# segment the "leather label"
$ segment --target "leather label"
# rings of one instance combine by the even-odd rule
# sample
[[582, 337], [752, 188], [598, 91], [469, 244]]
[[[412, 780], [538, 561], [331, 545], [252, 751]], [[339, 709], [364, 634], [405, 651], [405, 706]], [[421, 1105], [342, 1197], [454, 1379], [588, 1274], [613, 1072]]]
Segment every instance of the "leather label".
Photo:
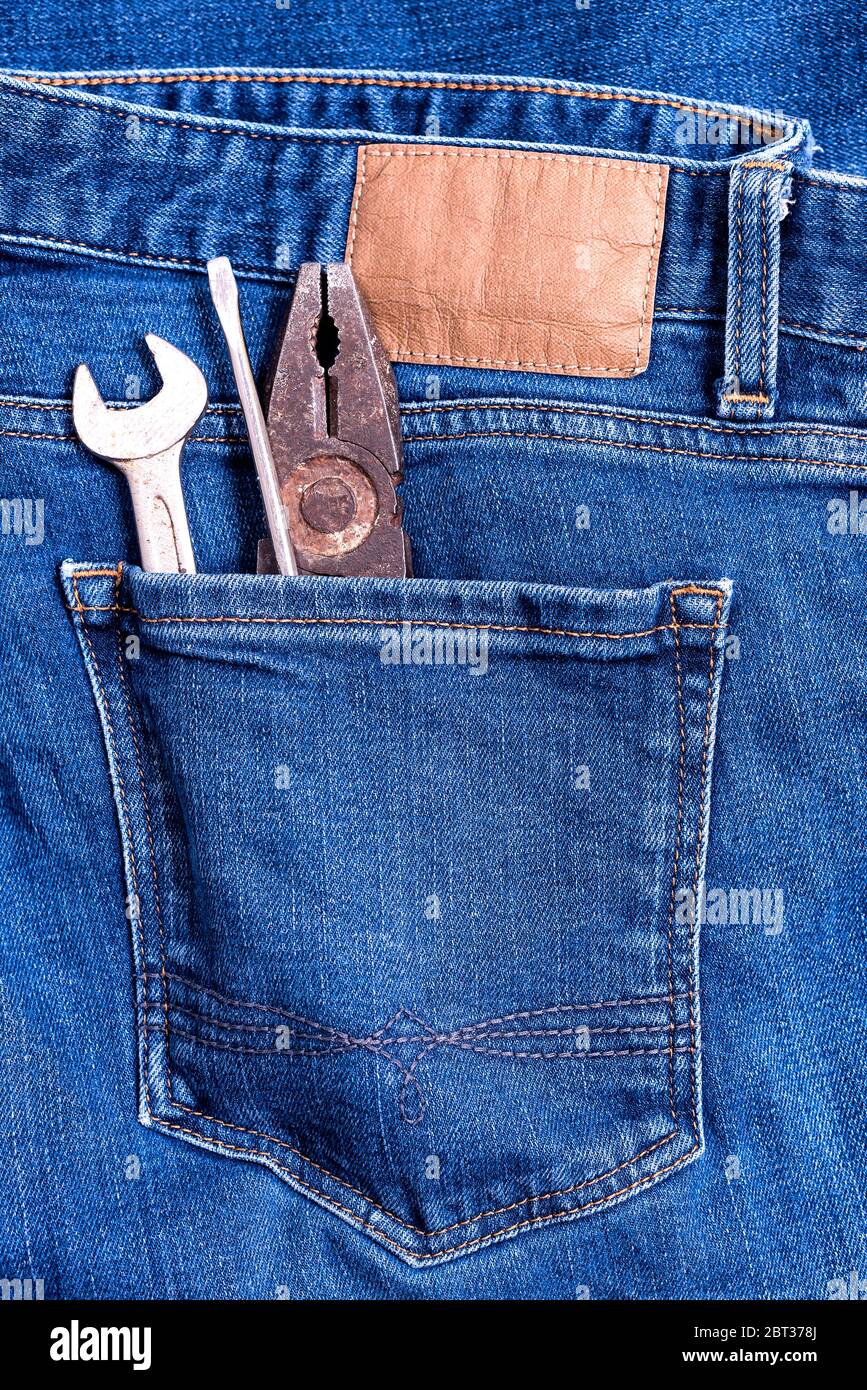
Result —
[[433, 145], [375, 144], [360, 147], [345, 254], [366, 299], [386, 351], [394, 361], [588, 376], [630, 377], [645, 371], [649, 357], [655, 285], [664, 218], [668, 166], [606, 157]]

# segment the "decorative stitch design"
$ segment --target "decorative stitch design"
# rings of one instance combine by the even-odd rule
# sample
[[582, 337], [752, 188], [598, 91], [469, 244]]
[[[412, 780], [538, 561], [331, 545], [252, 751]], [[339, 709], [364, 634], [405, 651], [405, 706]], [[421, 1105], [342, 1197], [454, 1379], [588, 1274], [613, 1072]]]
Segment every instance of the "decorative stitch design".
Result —
[[[569, 1028], [506, 1028], [503, 1024], [555, 1013], [564, 1017], [583, 1006], [558, 1005], [487, 1020], [452, 1030], [439, 1031], [406, 1008], [397, 1009], [386, 1022], [370, 1034], [357, 1036], [293, 1014], [296, 1021], [285, 1038], [276, 1039], [274, 1025], [225, 1023], [174, 1004], [171, 1009], [216, 1027], [271, 1034], [272, 1040], [268, 1046], [243, 1046], [206, 1037], [173, 1027], [170, 1032], [191, 1042], [222, 1051], [279, 1058], [331, 1056], [359, 1051], [381, 1058], [397, 1068], [402, 1080], [398, 1100], [401, 1119], [414, 1126], [424, 1117], [426, 1102], [417, 1074], [420, 1064], [437, 1049], [445, 1048], [508, 1059], [572, 1061], [603, 1057], [666, 1055], [667, 1051], [690, 1052], [691, 1046], [674, 1047], [674, 1034], [687, 1026], [674, 1024], [597, 1028], [580, 1025]], [[626, 1047], [619, 1049], [590, 1049], [581, 1047], [584, 1035], [652, 1034], [671, 1031], [670, 1047]], [[550, 1046], [538, 1042], [535, 1050], [498, 1046], [503, 1040], [520, 1039], [548, 1039]], [[410, 1046], [416, 1055], [405, 1061], [395, 1055], [395, 1049]], [[573, 1047], [563, 1051], [562, 1038], [573, 1038]], [[398, 1031], [404, 1023], [415, 1026], [407, 1033]], [[145, 1004], [145, 1012], [158, 1006]], [[408, 1104], [411, 1092], [415, 1103]]]
[[[219, 1151], [258, 1157], [274, 1168], [286, 1172], [296, 1185], [348, 1217], [354, 1225], [371, 1231], [384, 1243], [420, 1262], [436, 1259], [487, 1244], [495, 1238], [540, 1224], [561, 1220], [600, 1205], [607, 1205], [629, 1192], [646, 1187], [690, 1160], [700, 1147], [695, 1106], [695, 1039], [693, 959], [690, 951], [690, 1046], [684, 1050], [693, 1057], [691, 1076], [695, 1143], [689, 1150], [667, 1165], [641, 1177], [614, 1192], [592, 1199], [577, 1207], [570, 1207], [526, 1218], [487, 1234], [465, 1240], [445, 1250], [420, 1253], [400, 1244], [372, 1222], [363, 1218], [332, 1195], [316, 1188], [296, 1171], [267, 1150], [231, 1144], [153, 1114], [149, 1086], [147, 998], [143, 1007], [145, 1021], [142, 1032], [145, 1103], [148, 1121], [165, 1130], [177, 1132], [206, 1142]], [[477, 1214], [436, 1231], [428, 1231], [413, 1226], [397, 1214], [390, 1212], [344, 1179], [332, 1174], [283, 1140], [215, 1117], [175, 1101], [175, 1107], [218, 1126], [259, 1137], [292, 1152], [333, 1181], [360, 1196], [373, 1208], [390, 1217], [399, 1225], [428, 1239], [474, 1224], [478, 1220], [503, 1214], [540, 1201], [561, 1197], [593, 1186], [670, 1143], [678, 1134], [677, 1129], [605, 1172], [561, 1190], [521, 1200], [504, 1207]], [[131, 823], [121, 775], [116, 741], [108, 709], [108, 701], [84, 615], [89, 610], [82, 604], [78, 588], [79, 578], [103, 576], [115, 578], [115, 603], [109, 607], [119, 611], [119, 587], [123, 568], [120, 564], [116, 569], [81, 571], [73, 577], [72, 584], [75, 601], [72, 611], [80, 616], [82, 631], [91, 653], [95, 677], [105, 714], [109, 744], [112, 749], [120, 787], [125, 834], [129, 849], [133, 883], [137, 881]], [[696, 845], [696, 870], [698, 874], [704, 831], [704, 790], [708, 761], [714, 649], [711, 644], [702, 771], [702, 789]], [[715, 630], [719, 629], [723, 595], [719, 590], [688, 585], [672, 591], [672, 600], [681, 593], [716, 594], [716, 618], [714, 624], [689, 624]], [[146, 960], [141, 917], [138, 918], [138, 930], [142, 962]], [[164, 959], [161, 963], [161, 977], [165, 983], [168, 977]], [[669, 988], [668, 1002], [672, 1004], [674, 996]], [[147, 974], [143, 980], [147, 989]], [[167, 1068], [171, 1062], [167, 1053]], [[554, 1006], [565, 1008], [582, 1006]]]

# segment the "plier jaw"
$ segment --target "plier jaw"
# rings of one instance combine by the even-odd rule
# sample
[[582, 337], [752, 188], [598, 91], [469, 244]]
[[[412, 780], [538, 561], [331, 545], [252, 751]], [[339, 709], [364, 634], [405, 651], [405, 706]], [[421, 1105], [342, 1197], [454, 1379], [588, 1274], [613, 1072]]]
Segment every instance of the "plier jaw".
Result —
[[[401, 528], [402, 504], [394, 491], [403, 478], [398, 399], [393, 373], [348, 264], [306, 263], [301, 267], [271, 381], [266, 418], [279, 489], [300, 573], [351, 576], [406, 577], [412, 574], [409, 541]], [[258, 572], [275, 570], [270, 542], [260, 542]]]

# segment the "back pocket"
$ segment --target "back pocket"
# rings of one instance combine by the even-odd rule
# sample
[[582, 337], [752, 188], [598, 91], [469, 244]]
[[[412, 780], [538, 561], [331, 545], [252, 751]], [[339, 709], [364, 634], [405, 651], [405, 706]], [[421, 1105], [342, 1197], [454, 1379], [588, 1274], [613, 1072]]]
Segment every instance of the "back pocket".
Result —
[[230, 1157], [256, 1162], [414, 1265], [455, 1257], [502, 1237], [599, 1211], [673, 1172], [702, 1151], [696, 932], [691, 909], [703, 878], [716, 717], [729, 582], [668, 582], [640, 591], [595, 591], [526, 584], [146, 574], [134, 567], [67, 565], [62, 578], [101, 719], [121, 834], [133, 957], [141, 1122]]

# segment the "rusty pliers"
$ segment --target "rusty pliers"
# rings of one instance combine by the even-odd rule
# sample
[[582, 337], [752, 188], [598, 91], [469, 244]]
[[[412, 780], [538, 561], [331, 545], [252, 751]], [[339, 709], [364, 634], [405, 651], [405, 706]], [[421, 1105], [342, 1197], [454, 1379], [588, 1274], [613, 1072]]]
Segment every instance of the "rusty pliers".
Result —
[[[398, 401], [394, 376], [348, 265], [307, 263], [299, 269], [294, 296], [267, 393], [267, 426], [283, 508], [300, 573], [342, 576], [406, 577], [412, 574], [409, 540], [402, 529], [402, 504], [395, 491], [403, 476]], [[257, 568], [261, 574], [277, 569], [270, 540], [260, 541]]]

